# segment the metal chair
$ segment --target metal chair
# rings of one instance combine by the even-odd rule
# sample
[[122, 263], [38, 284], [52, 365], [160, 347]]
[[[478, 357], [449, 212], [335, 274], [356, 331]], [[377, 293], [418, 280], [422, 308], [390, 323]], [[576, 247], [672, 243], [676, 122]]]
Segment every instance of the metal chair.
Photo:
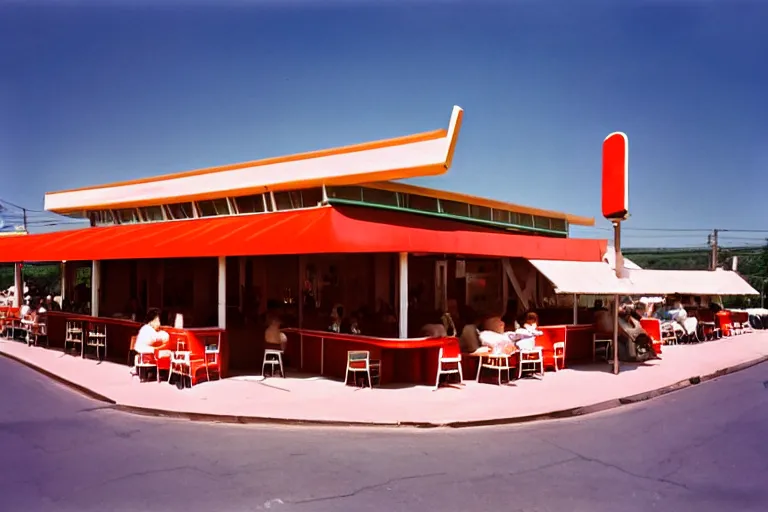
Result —
[[[107, 358], [107, 333], [106, 324], [102, 323], [91, 322], [89, 326], [86, 346], [95, 348], [96, 354], [96, 358], [101, 361]], [[103, 357], [101, 355], [101, 351], [102, 347], [104, 352]]]
[[[531, 348], [519, 349], [518, 379], [522, 377], [523, 372], [530, 371], [537, 374], [543, 378], [544, 374], [544, 368], [543, 351], [542, 347], [535, 347]], [[539, 372], [536, 371], [538, 368]]]
[[367, 378], [369, 387], [373, 388], [373, 381], [377, 381], [380, 386], [381, 380], [381, 362], [378, 360], [371, 360], [369, 351], [348, 351], [347, 356], [347, 365], [345, 375], [345, 384], [347, 386], [349, 374], [352, 373], [357, 383], [356, 373], [364, 373]]
[[452, 341], [446, 343], [439, 351], [437, 372], [435, 390], [439, 388], [441, 375], [458, 375], [459, 380], [458, 384], [463, 385], [463, 378], [461, 350], [457, 341]]
[[498, 385], [502, 385], [502, 375], [505, 371], [507, 375], [507, 382], [511, 381], [511, 367], [510, 362], [513, 354], [481, 354], [476, 379], [479, 384], [481, 378], [483, 368], [498, 372]]
[[65, 332], [64, 351], [67, 352], [67, 346], [71, 344], [75, 346], [79, 345], [81, 353], [81, 357], [84, 356], [83, 324], [83, 321], [67, 321], [65, 325]]
[[602, 352], [606, 360], [608, 360], [611, 347], [613, 341], [612, 338], [606, 338], [607, 335], [603, 334], [599, 335], [597, 334], [593, 334], [592, 351], [592, 361], [595, 362], [597, 361], [597, 353]]
[[553, 343], [553, 354], [555, 370], [556, 372], [559, 371], [560, 361], [562, 361], [563, 369], [565, 368], [565, 342], [563, 341]]
[[213, 337], [205, 338], [204, 341], [204, 361], [206, 373], [206, 381], [210, 383], [210, 369], [213, 368], [219, 380], [221, 379], [220, 366], [221, 333], [215, 337], [215, 342], [211, 343]]

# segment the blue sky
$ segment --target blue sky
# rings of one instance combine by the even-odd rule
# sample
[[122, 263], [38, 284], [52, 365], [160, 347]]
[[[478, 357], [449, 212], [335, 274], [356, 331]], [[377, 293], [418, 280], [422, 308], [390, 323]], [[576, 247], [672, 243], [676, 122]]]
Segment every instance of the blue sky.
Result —
[[126, 2], [38, 2], [32, 7], [6, 1], [0, 8], [0, 173], [0, 199], [41, 210], [45, 192], [360, 142], [446, 127], [454, 103], [467, 111], [452, 170], [445, 176], [416, 181], [420, 184], [599, 218], [597, 229], [574, 228], [573, 235], [609, 237], [608, 225], [600, 216], [600, 152], [603, 138], [615, 129], [627, 132], [630, 142], [630, 220], [626, 223], [625, 244], [633, 246], [704, 246], [706, 233], [659, 233], [632, 229], [664, 227], [768, 229], [764, 204], [768, 181], [768, 33], [764, 29], [768, 4], [753, 2], [626, 1], [622, 2], [445, 1], [247, 2]]

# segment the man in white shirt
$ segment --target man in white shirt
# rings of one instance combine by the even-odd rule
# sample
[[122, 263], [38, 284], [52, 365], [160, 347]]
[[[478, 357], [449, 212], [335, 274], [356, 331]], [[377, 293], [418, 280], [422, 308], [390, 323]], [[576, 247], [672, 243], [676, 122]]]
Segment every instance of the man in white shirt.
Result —
[[169, 336], [167, 332], [160, 330], [160, 319], [158, 310], [151, 310], [147, 316], [147, 323], [141, 327], [137, 336], [134, 349], [138, 354], [154, 354], [156, 348], [169, 340]]

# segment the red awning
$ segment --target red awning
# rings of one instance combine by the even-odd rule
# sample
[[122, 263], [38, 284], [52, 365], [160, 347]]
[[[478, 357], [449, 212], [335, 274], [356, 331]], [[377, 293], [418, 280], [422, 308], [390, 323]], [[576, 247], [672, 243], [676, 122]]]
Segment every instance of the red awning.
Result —
[[263, 214], [101, 227], [0, 239], [0, 262], [34, 262], [201, 257], [297, 254], [399, 252], [451, 254], [475, 256], [518, 257], [547, 260], [600, 261], [606, 249], [606, 242], [599, 240], [554, 238], [512, 234], [456, 222], [416, 215], [365, 208], [326, 208], [320, 208]]

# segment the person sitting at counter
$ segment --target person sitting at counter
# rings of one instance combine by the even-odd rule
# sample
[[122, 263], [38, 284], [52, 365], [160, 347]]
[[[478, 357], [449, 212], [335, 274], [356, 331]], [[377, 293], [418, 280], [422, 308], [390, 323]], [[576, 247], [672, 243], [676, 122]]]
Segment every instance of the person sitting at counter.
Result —
[[355, 335], [361, 335], [362, 331], [359, 325], [359, 321], [360, 313], [354, 313], [350, 316], [349, 327], [349, 333]]
[[332, 309], [331, 314], [331, 318], [332, 322], [328, 329], [331, 332], [338, 333], [342, 333], [342, 323], [344, 319], [344, 306], [340, 304], [336, 304]]
[[276, 314], [271, 314], [268, 318], [268, 326], [265, 332], [265, 341], [267, 348], [284, 352], [286, 351], [287, 341], [287, 336], [280, 330], [281, 324], [281, 318]]
[[[169, 341], [169, 335], [167, 332], [160, 330], [161, 323], [160, 320], [160, 311], [156, 309], [152, 309], [147, 313], [146, 322], [139, 330], [134, 347], [134, 349], [139, 355], [150, 354], [154, 355], [157, 348], [165, 344]], [[171, 354], [161, 354], [158, 357], [166, 357]]]

